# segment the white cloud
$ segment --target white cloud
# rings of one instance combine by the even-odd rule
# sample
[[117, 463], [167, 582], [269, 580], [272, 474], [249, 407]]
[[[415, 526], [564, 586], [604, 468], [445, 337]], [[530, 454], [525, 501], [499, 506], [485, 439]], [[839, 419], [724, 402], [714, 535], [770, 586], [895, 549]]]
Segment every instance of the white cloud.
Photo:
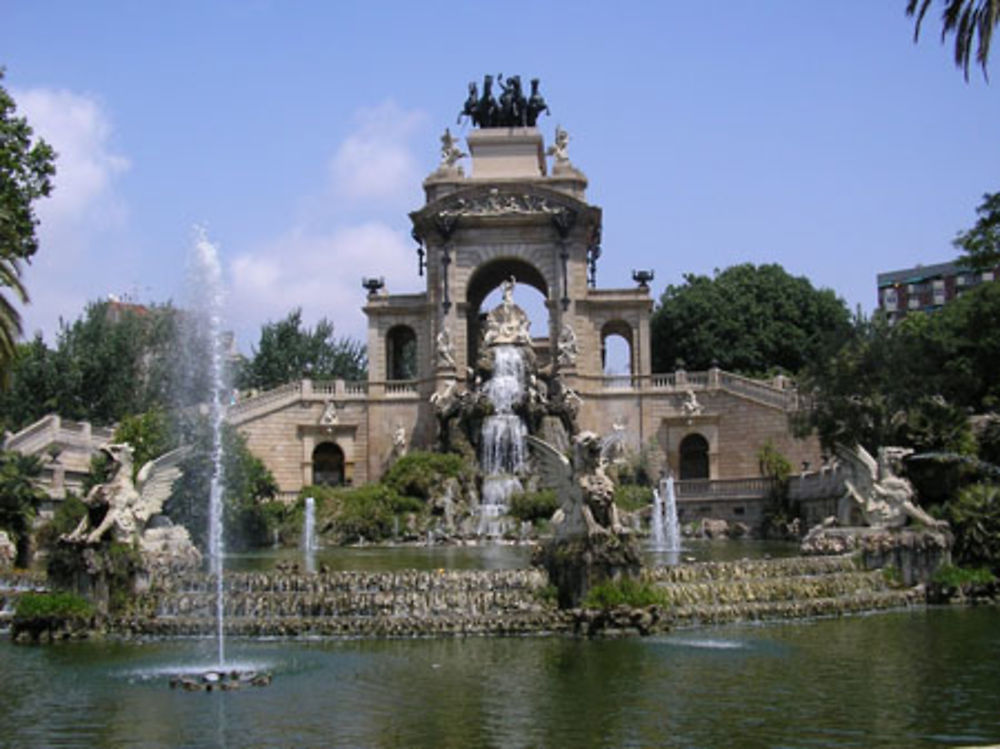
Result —
[[[414, 194], [418, 194], [421, 176], [410, 142], [427, 118], [421, 111], [405, 111], [390, 101], [357, 112], [356, 127], [341, 143], [329, 163], [328, 196], [306, 196], [303, 202], [311, 207], [306, 217], [280, 236], [267, 241], [254, 250], [231, 257], [228, 264], [229, 286], [228, 319], [236, 322], [239, 347], [246, 352], [258, 342], [260, 324], [284, 318], [295, 306], [303, 308], [303, 321], [311, 326], [323, 316], [333, 321], [337, 336], [347, 335], [366, 342], [367, 337], [365, 317], [361, 309], [366, 300], [361, 277], [385, 277], [387, 290], [393, 293], [413, 291], [417, 281], [414, 245], [405, 231], [394, 229], [405, 207], [412, 207]], [[329, 200], [329, 192], [341, 200]]]
[[78, 315], [85, 302], [104, 292], [108, 283], [120, 286], [122, 281], [113, 277], [118, 264], [112, 256], [110, 235], [123, 229], [127, 218], [126, 203], [116, 189], [116, 180], [130, 168], [129, 160], [115, 151], [112, 145], [113, 126], [110, 116], [95, 98], [65, 90], [39, 88], [12, 91], [20, 115], [25, 116], [37, 136], [46, 140], [58, 154], [52, 195], [35, 203], [40, 249], [23, 275], [33, 302], [22, 313], [27, 336], [40, 329], [51, 339], [56, 330], [60, 315], [72, 319]]
[[373, 223], [345, 227], [328, 234], [309, 234], [296, 230], [267, 244], [258, 251], [237, 256], [230, 261], [229, 320], [253, 321], [253, 328], [238, 330], [240, 348], [247, 350], [258, 341], [260, 323], [285, 317], [293, 307], [303, 307], [303, 320], [310, 325], [323, 316], [334, 322], [336, 334], [366, 340], [365, 320], [361, 308], [365, 300], [365, 292], [360, 285], [363, 276], [384, 276], [389, 291], [402, 291], [411, 283], [416, 263], [411, 242], [402, 234], [381, 223]]
[[57, 152], [55, 188], [50, 198], [39, 203], [38, 210], [43, 232], [62, 234], [76, 233], [82, 228], [102, 229], [122, 225], [125, 215], [124, 204], [114, 191], [114, 179], [130, 167], [128, 159], [112, 151], [111, 142], [112, 128], [110, 119], [95, 99], [65, 90], [31, 89], [14, 93], [19, 111], [25, 115], [37, 135], [45, 139]]
[[341, 144], [330, 163], [330, 173], [336, 195], [355, 201], [382, 201], [395, 204], [409, 198], [421, 178], [408, 141], [426, 120], [425, 114], [418, 111], [404, 111], [390, 100], [375, 107], [359, 110], [356, 116], [358, 126]]

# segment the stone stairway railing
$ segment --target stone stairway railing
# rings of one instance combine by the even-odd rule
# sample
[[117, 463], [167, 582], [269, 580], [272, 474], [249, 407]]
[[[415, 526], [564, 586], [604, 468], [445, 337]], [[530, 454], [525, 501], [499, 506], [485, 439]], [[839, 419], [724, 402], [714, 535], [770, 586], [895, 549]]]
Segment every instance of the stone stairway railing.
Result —
[[50, 414], [4, 439], [3, 450], [14, 450], [26, 455], [35, 454], [49, 445], [56, 444], [80, 449], [86, 451], [92, 450], [111, 440], [113, 436], [113, 429], [104, 427], [94, 427], [88, 422], [79, 422], [63, 419], [56, 414]]
[[708, 390], [721, 390], [782, 410], [795, 410], [801, 405], [797, 391], [786, 378], [776, 378], [772, 380], [756, 380], [718, 369], [711, 369], [706, 371], [696, 372], [679, 371], [671, 373], [644, 375], [614, 375], [598, 377], [579, 376], [582, 394], [627, 391], [640, 394], [701, 392]]
[[[784, 379], [756, 380], [717, 369], [701, 372], [677, 372], [642, 376], [622, 375], [592, 377], [580, 375], [581, 391], [584, 395], [602, 392], [628, 391], [644, 393], [683, 393], [690, 389], [696, 392], [713, 389], [723, 390], [781, 410], [795, 410], [800, 404], [798, 393]], [[418, 397], [422, 380], [405, 380], [378, 382], [334, 380], [324, 381], [304, 379], [286, 384], [242, 398], [228, 407], [227, 418], [230, 422], [241, 423], [267, 412], [276, 410], [301, 400], [325, 401], [329, 399], [410, 398]]]

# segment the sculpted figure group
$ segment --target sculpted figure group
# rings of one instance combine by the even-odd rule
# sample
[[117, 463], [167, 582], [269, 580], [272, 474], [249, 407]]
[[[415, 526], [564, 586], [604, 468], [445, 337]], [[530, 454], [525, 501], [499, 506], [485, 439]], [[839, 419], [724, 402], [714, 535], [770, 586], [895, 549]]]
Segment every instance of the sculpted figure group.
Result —
[[492, 90], [494, 79], [492, 75], [484, 75], [483, 92], [480, 97], [476, 82], [469, 82], [468, 97], [458, 117], [459, 124], [463, 117], [468, 117], [474, 126], [482, 128], [509, 127], [534, 127], [541, 112], [549, 113], [549, 109], [544, 99], [539, 92], [539, 78], [531, 79], [531, 94], [526, 97], [523, 92], [520, 76], [511, 76], [504, 82], [503, 74], [499, 74], [496, 81], [502, 92], [497, 100], [494, 96]]

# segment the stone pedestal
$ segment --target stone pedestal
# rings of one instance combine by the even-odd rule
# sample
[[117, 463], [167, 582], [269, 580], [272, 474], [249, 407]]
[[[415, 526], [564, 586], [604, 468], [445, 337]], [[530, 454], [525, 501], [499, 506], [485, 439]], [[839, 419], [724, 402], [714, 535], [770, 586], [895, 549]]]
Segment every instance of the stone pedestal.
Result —
[[467, 141], [472, 159], [472, 179], [477, 180], [538, 177], [546, 175], [546, 166], [542, 135], [535, 127], [523, 128], [495, 128], [475, 130], [469, 133]]
[[634, 538], [627, 535], [603, 534], [599, 535], [554, 538], [538, 548], [532, 561], [546, 570], [550, 581], [557, 589], [559, 607], [565, 609], [579, 607], [592, 586], [626, 577], [638, 577], [641, 565], [639, 548]]
[[951, 563], [952, 533], [946, 528], [933, 529], [919, 528], [890, 529], [865, 527], [828, 527], [818, 526], [810, 531], [802, 543], [802, 552], [807, 555], [858, 553], [865, 569], [893, 568], [898, 571], [902, 584], [909, 586], [928, 582], [936, 570]]

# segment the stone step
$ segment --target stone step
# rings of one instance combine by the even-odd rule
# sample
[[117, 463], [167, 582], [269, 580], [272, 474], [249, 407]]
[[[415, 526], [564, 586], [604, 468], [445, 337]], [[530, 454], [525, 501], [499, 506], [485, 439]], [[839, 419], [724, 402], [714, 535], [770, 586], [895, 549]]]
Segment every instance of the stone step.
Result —
[[786, 601], [745, 602], [718, 605], [684, 606], [668, 609], [666, 613], [666, 619], [673, 627], [692, 627], [748, 621], [760, 621], [837, 616], [890, 609], [924, 606], [923, 592], [915, 589], [871, 591], [836, 597]]
[[[431, 571], [365, 572], [349, 571], [318, 574], [293, 574], [278, 572], [256, 573], [226, 573], [223, 582], [225, 594], [290, 593], [360, 593], [429, 591], [440, 590], [531, 590], [544, 586], [547, 580], [545, 574], [538, 570], [475, 571]], [[159, 595], [171, 593], [215, 593], [216, 583], [214, 576], [202, 573], [163, 576], [151, 581], [151, 589]]]
[[848, 596], [858, 593], [883, 591], [888, 588], [882, 571], [867, 572], [839, 572], [822, 575], [775, 577], [729, 580], [713, 580], [701, 582], [655, 583], [656, 588], [664, 593], [673, 605], [681, 606], [773, 601], [804, 600]]
[[855, 571], [859, 568], [853, 556], [848, 555], [793, 557], [773, 559], [743, 560], [728, 562], [705, 562], [648, 568], [643, 571], [644, 578], [655, 583], [680, 583], [713, 580], [723, 580], [730, 581], [771, 577], [812, 576]]
[[[236, 593], [225, 597], [224, 608], [227, 618], [244, 616], [270, 618], [291, 617], [398, 616], [425, 616], [448, 615], [456, 611], [480, 615], [541, 609], [541, 603], [532, 590], [440, 590], [423, 593], [418, 591], [307, 593], [294, 592], [249, 594]], [[140, 600], [140, 610], [154, 611], [157, 617], [180, 616], [197, 616], [211, 618], [217, 614], [215, 594], [199, 593], [174, 593]]]
[[[263, 637], [409, 637], [453, 635], [510, 635], [543, 634], [571, 631], [574, 619], [566, 612], [546, 609], [537, 611], [481, 616], [453, 612], [445, 616], [349, 616], [327, 617], [234, 617], [225, 620], [226, 636]], [[194, 616], [118, 619], [112, 626], [120, 634], [139, 636], [212, 636], [216, 634], [216, 626], [213, 618]]]

